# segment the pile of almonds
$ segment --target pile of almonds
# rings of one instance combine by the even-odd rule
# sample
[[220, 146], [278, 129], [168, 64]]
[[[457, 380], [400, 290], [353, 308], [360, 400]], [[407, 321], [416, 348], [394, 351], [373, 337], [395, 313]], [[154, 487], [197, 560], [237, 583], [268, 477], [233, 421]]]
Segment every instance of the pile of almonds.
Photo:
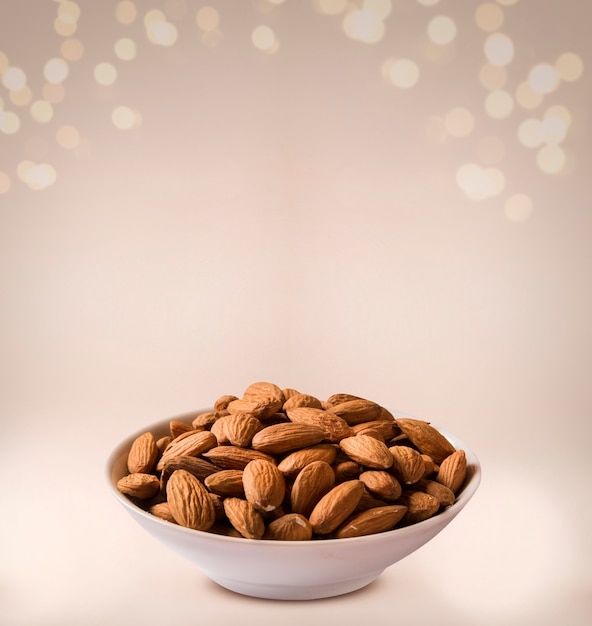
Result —
[[196, 415], [190, 424], [173, 418], [170, 423], [170, 434], [157, 440], [150, 431], [135, 438], [127, 457], [128, 474], [117, 482], [118, 489], [144, 510], [169, 522], [197, 530], [251, 539], [300, 540], [353, 537], [377, 533], [423, 521], [451, 505], [466, 479], [466, 458], [464, 450], [458, 450], [438, 431], [426, 421], [395, 417], [378, 403], [349, 394], [336, 394], [323, 401], [313, 396], [267, 382], [251, 383], [241, 397], [226, 395], [215, 401], [213, 410]]

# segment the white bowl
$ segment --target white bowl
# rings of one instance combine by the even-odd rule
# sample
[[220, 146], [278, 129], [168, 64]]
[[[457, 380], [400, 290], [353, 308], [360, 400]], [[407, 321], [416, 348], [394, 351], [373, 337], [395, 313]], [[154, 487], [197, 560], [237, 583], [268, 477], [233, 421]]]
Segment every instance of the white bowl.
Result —
[[[479, 460], [473, 451], [457, 437], [438, 427], [439, 431], [457, 448], [465, 451], [467, 459], [467, 479], [454, 504], [427, 520], [386, 532], [354, 538], [293, 541], [252, 540], [226, 536], [190, 529], [165, 521], [142, 510], [117, 489], [116, 482], [127, 473], [126, 458], [132, 443], [137, 436], [149, 430], [157, 437], [168, 434], [171, 418], [189, 422], [200, 410], [160, 421], [126, 438], [110, 455], [107, 465], [107, 477], [111, 490], [116, 498], [140, 525], [157, 540], [196, 566], [212, 580], [225, 588], [244, 595], [268, 599], [303, 600], [331, 597], [361, 589], [373, 581], [388, 567], [407, 556], [429, 541], [452, 521], [466, 505], [478, 488], [481, 476]], [[395, 418], [404, 416], [394, 412]]]

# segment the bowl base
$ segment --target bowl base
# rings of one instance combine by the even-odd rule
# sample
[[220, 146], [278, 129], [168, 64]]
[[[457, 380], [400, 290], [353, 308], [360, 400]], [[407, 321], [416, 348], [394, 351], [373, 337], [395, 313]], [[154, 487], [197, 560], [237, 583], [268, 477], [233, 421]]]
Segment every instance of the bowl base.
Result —
[[240, 581], [221, 577], [209, 577], [216, 583], [224, 588], [239, 594], [257, 598], [279, 600], [313, 600], [338, 596], [362, 589], [374, 581], [383, 571], [379, 571], [365, 576], [329, 584], [303, 585], [292, 585], [270, 584], [259, 582]]

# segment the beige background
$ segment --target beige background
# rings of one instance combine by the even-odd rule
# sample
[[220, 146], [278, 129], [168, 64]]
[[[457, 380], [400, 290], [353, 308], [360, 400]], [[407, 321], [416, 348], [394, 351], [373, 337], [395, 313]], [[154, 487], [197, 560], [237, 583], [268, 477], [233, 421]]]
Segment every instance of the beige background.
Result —
[[[335, 619], [345, 626], [391, 619], [403, 624], [586, 625], [592, 617], [590, 458], [591, 293], [590, 289], [591, 43], [592, 4], [578, 0], [332, 2], [211, 0], [209, 13], [196, 14], [206, 4], [189, 0], [58, 2], [28, 0], [3, 6], [0, 23], [0, 260], [1, 265], [0, 450], [0, 623], [8, 625], [219, 624], [298, 623]], [[208, 405], [222, 393], [238, 393], [258, 379], [325, 397], [344, 390], [441, 424], [471, 444], [484, 465], [482, 487], [462, 515], [428, 546], [389, 569], [367, 590], [338, 599], [294, 604], [248, 599], [223, 591], [143, 533], [109, 495], [104, 476], [105, 458], [120, 439], [158, 419]], [[529, 148], [523, 122], [536, 125], [556, 106], [571, 121]], [[513, 43], [513, 58], [487, 70], [486, 40], [501, 32]], [[427, 25], [438, 15], [453, 19], [457, 33], [450, 43], [433, 43]], [[399, 87], [394, 61], [403, 58], [416, 63], [420, 79], [410, 88]], [[540, 63], [559, 80], [551, 90], [529, 73]], [[123, 37], [136, 43], [136, 57], [124, 61], [113, 46]], [[68, 74], [63, 80], [43, 70], [50, 59], [65, 59]], [[131, 129], [122, 122], [113, 111], [123, 105], [133, 112]], [[102, 72], [99, 63], [111, 63], [118, 76], [110, 85]], [[451, 126], [449, 111], [462, 106], [460, 126]], [[544, 94], [523, 91], [529, 76]], [[449, 36], [445, 22], [432, 38]]]

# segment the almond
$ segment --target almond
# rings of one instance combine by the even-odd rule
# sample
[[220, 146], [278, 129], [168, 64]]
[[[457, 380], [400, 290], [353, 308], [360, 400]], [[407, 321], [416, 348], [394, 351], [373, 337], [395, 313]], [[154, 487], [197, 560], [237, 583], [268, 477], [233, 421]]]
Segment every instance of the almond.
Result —
[[255, 459], [263, 459], [274, 462], [274, 457], [260, 451], [249, 448], [242, 448], [234, 446], [222, 445], [210, 449], [201, 455], [219, 467], [226, 469], [243, 469], [251, 461]]
[[403, 519], [404, 523], [409, 524], [420, 522], [433, 516], [440, 509], [440, 504], [437, 498], [430, 494], [419, 491], [404, 491], [398, 502], [408, 507]]
[[211, 428], [214, 423], [218, 418], [218, 414], [213, 411], [210, 411], [198, 414], [192, 421], [192, 425], [193, 429], [198, 430], [206, 430]]
[[388, 441], [400, 433], [400, 430], [393, 421], [379, 420], [372, 420], [374, 421], [362, 422], [351, 427], [353, 435], [357, 435], [367, 429], [371, 429], [379, 432], [383, 436], [384, 441]]
[[265, 531], [265, 524], [262, 516], [249, 502], [243, 499], [234, 497], [224, 499], [223, 504], [225, 513], [232, 526], [244, 537], [250, 539], [261, 539]]
[[341, 417], [350, 425], [354, 425], [360, 423], [379, 419], [382, 411], [380, 405], [371, 401], [363, 399], [353, 399], [332, 406], [327, 410]]
[[167, 482], [173, 472], [179, 469], [183, 469], [189, 472], [203, 482], [207, 476], [219, 470], [214, 464], [202, 458], [183, 456], [177, 456], [166, 461], [162, 470], [160, 479], [161, 485], [161, 489], [164, 490]]
[[307, 465], [315, 461], [324, 461], [330, 465], [334, 462], [337, 454], [337, 448], [334, 444], [324, 443], [320, 444], [292, 452], [287, 455], [278, 463], [278, 467], [283, 474], [289, 477], [294, 477]]
[[312, 424], [321, 428], [325, 434], [325, 440], [329, 442], [336, 443], [346, 437], [352, 436], [352, 429], [344, 419], [328, 411], [318, 408], [303, 406], [287, 410], [286, 413], [291, 422], [305, 424]]
[[295, 479], [290, 492], [290, 507], [293, 512], [301, 514], [305, 516], [309, 516], [313, 509], [322, 497], [328, 493], [333, 487], [335, 483], [335, 475], [330, 465], [324, 461], [313, 461], [304, 467]]
[[339, 445], [344, 452], [353, 460], [367, 467], [377, 469], [387, 469], [391, 467], [393, 463], [393, 457], [385, 443], [367, 435], [358, 435], [345, 438], [340, 441]]
[[257, 510], [264, 512], [268, 512], [273, 510], [280, 506], [285, 496], [285, 481], [283, 475], [275, 464], [266, 460], [257, 459], [248, 463], [244, 469], [242, 479], [246, 500], [252, 504]]
[[179, 525], [197, 530], [207, 531], [215, 523], [215, 513], [214, 506], [206, 488], [197, 478], [185, 470], [180, 469], [173, 472], [168, 481], [166, 489], [168, 503], [173, 517]]
[[160, 489], [160, 482], [158, 478], [152, 474], [142, 473], [132, 473], [121, 478], [117, 483], [117, 489], [126, 495], [142, 500], [151, 498], [157, 494]]
[[422, 479], [414, 485], [414, 488], [425, 492], [437, 498], [441, 507], [444, 508], [454, 503], [455, 499], [455, 495], [453, 491], [446, 486], [436, 481], [427, 479]]
[[214, 411], [219, 412], [227, 410], [228, 405], [233, 401], [238, 400], [238, 397], [233, 395], [223, 395], [216, 400], [214, 404]]
[[311, 540], [313, 533], [312, 528], [309, 521], [304, 516], [297, 513], [289, 513], [278, 518], [269, 523], [264, 535], [263, 539], [290, 541], [302, 541]]
[[153, 505], [149, 507], [148, 512], [155, 516], [172, 523], [176, 523], [176, 521], [172, 515], [170, 511], [170, 507], [168, 502], [162, 502]]
[[281, 454], [319, 443], [324, 439], [325, 433], [323, 429], [318, 426], [310, 424], [287, 422], [268, 426], [256, 433], [253, 437], [251, 445], [256, 450], [271, 454]]
[[217, 445], [217, 438], [209, 431], [192, 431], [185, 433], [172, 441], [163, 454], [157, 465], [157, 470], [162, 470], [166, 462], [177, 456], [198, 456], [204, 452]]
[[437, 430], [432, 425], [425, 421], [408, 418], [397, 418], [396, 422], [403, 432], [420, 452], [428, 455], [433, 459], [435, 463], [440, 464], [444, 459], [455, 451], [454, 446]]
[[360, 465], [354, 461], [348, 460], [350, 461], [343, 461], [335, 463], [332, 466], [335, 476], [335, 482], [340, 483], [358, 478], [362, 471], [362, 469]]
[[174, 419], [170, 421], [169, 428], [172, 439], [176, 438], [180, 435], [186, 432], [192, 431], [194, 430], [192, 426], [183, 422], [179, 420]]
[[380, 499], [387, 501], [395, 501], [401, 496], [402, 488], [397, 479], [391, 474], [383, 470], [370, 470], [362, 472], [359, 476], [359, 478], [363, 483], [370, 494]]
[[323, 535], [331, 533], [353, 512], [360, 501], [364, 492], [364, 484], [359, 480], [350, 480], [342, 483], [332, 488], [315, 506], [310, 515], [309, 520], [314, 532]]
[[403, 505], [388, 505], [386, 506], [371, 508], [365, 511], [355, 514], [347, 519], [339, 528], [335, 534], [335, 538], [344, 538], [355, 537], [384, 532], [392, 529], [398, 522], [402, 520], [407, 511], [407, 507]]
[[392, 471], [401, 483], [406, 484], [413, 484], [422, 478], [425, 472], [425, 463], [419, 452], [413, 448], [402, 445], [389, 447], [388, 449], [393, 458], [393, 462]]
[[317, 398], [308, 394], [300, 393], [294, 393], [288, 398], [286, 398], [282, 407], [282, 411], [285, 412], [300, 407], [308, 407], [322, 409], [322, 402]]
[[359, 400], [363, 399], [358, 396], [345, 393], [338, 393], [332, 395], [327, 399], [325, 403], [327, 407], [332, 407], [345, 402], [355, 400]]
[[218, 471], [207, 476], [203, 482], [207, 489], [213, 493], [225, 497], [238, 497], [245, 498], [243, 483], [243, 470], [233, 469], [227, 469]]
[[223, 427], [226, 437], [231, 444], [240, 447], [246, 447], [250, 446], [253, 435], [264, 427], [258, 419], [247, 413], [238, 412], [227, 416], [223, 418]]
[[439, 470], [436, 476], [436, 481], [446, 486], [455, 494], [459, 491], [465, 481], [467, 469], [465, 450], [458, 450], [453, 453], [444, 459], [440, 465]]
[[135, 439], [128, 454], [127, 462], [127, 466], [130, 473], [148, 473], [152, 472], [158, 456], [159, 452], [155, 438], [151, 432], [146, 432]]

